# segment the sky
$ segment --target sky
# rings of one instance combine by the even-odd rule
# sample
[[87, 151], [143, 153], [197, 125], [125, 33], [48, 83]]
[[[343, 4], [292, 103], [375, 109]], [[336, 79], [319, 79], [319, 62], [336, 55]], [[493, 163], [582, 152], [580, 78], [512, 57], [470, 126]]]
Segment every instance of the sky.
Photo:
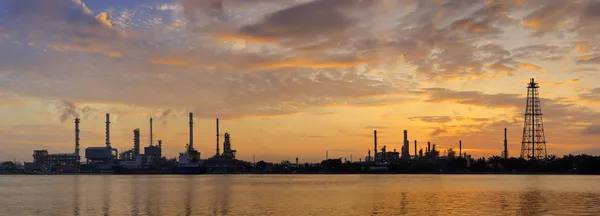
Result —
[[194, 144], [204, 158], [215, 155], [215, 117], [221, 118], [221, 133], [228, 132], [239, 159], [277, 161], [298, 159], [302, 162], [321, 161], [328, 150], [330, 158], [364, 158], [373, 145], [373, 129], [379, 132], [379, 146], [401, 150], [403, 130], [407, 130], [412, 155], [414, 139], [421, 149], [429, 142], [436, 144], [438, 149], [458, 148], [459, 139], [463, 144], [463, 151], [477, 157], [499, 155], [503, 148], [504, 128], [508, 129], [509, 156], [520, 155], [527, 87], [530, 77], [539, 83], [547, 150], [550, 155], [600, 154], [600, 77], [600, 0], [195, 0], [0, 0], [0, 160], [31, 161], [33, 149], [48, 149], [50, 153], [74, 152], [74, 118], [81, 117], [81, 148], [104, 146], [104, 113], [111, 113], [111, 145], [123, 151], [133, 148], [133, 129], [140, 128], [142, 146], [149, 145], [149, 117], [154, 118], [154, 140], [163, 140], [163, 154], [170, 158], [183, 151], [188, 139], [188, 112], [195, 113]]

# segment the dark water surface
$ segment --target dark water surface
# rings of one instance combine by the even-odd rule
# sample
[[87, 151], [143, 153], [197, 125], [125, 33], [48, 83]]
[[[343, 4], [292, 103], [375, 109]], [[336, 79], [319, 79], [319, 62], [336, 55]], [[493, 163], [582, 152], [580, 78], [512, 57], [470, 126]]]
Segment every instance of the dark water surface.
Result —
[[0, 176], [0, 215], [20, 216], [41, 215], [47, 216], [94, 215], [134, 216], [138, 215], [167, 216], [205, 215], [322, 215], [326, 216], [335, 215], [600, 215], [600, 176], [456, 175], [250, 175], [156, 176], [107, 176], [66, 175], [62, 176]]

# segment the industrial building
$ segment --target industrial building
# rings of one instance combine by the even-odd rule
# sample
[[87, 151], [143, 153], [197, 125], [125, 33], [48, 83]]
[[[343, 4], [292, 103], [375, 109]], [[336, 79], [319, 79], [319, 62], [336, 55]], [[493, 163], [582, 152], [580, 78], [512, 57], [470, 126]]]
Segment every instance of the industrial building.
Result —
[[197, 151], [194, 147], [193, 136], [193, 123], [194, 125], [193, 118], [193, 113], [189, 113], [189, 141], [186, 145], [186, 151], [182, 153], [179, 154], [179, 165], [183, 166], [192, 165], [196, 166], [198, 163], [200, 159], [201, 153]]
[[[94, 165], [96, 169], [111, 169], [113, 161], [117, 159], [118, 153], [117, 149], [112, 148], [110, 141], [110, 114], [106, 113], [105, 131], [106, 141], [104, 147], [90, 147], [86, 148], [85, 153], [85, 157], [88, 164]], [[114, 151], [114, 156], [113, 154]]]
[[217, 117], [216, 122], [216, 141], [217, 139], [216, 148], [216, 152], [214, 156], [206, 160], [203, 160], [202, 163], [207, 169], [211, 173], [234, 173], [241, 172], [244, 167], [244, 163], [241, 161], [236, 159], [236, 150], [232, 149], [231, 135], [228, 133], [224, 133], [223, 152], [220, 152], [220, 145], [219, 141], [220, 133], [219, 120]]
[[46, 150], [34, 150], [33, 155], [33, 163], [38, 165], [41, 166], [59, 166], [68, 165], [75, 166], [77, 165], [76, 158], [75, 154], [71, 153], [63, 153], [51, 154]]
[[119, 159], [119, 165], [122, 167], [131, 169], [136, 168], [146, 168], [155, 164], [156, 161], [162, 158], [162, 142], [163, 141], [159, 140], [159, 146], [154, 146], [153, 141], [153, 120], [154, 119], [150, 118], [150, 141], [149, 146], [144, 148], [144, 154], [141, 153], [140, 140], [140, 129], [138, 128], [134, 129], [133, 134], [133, 148], [121, 153]]
[[71, 170], [80, 165], [79, 154], [79, 129], [80, 119], [76, 118], [74, 122], [75, 124], [75, 144], [74, 153], [60, 153], [50, 154], [47, 149], [38, 150], [34, 150], [32, 155], [33, 157], [33, 163], [26, 163], [26, 169], [30, 171], [49, 171], [59, 169], [63, 170], [67, 169]]

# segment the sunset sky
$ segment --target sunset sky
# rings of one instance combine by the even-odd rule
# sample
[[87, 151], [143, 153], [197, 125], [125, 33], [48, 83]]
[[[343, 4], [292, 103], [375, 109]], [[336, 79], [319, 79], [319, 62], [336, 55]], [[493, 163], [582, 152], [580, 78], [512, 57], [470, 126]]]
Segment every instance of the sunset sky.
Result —
[[149, 144], [149, 117], [154, 117], [154, 140], [162, 139], [166, 157], [174, 157], [183, 150], [188, 138], [187, 112], [195, 112], [195, 146], [205, 158], [215, 153], [215, 117], [221, 118], [221, 133], [229, 132], [240, 159], [277, 161], [286, 160], [314, 161], [324, 159], [328, 149], [330, 158], [364, 158], [372, 145], [372, 130], [379, 130], [379, 145], [400, 151], [404, 129], [408, 130], [411, 155], [415, 139], [421, 148], [429, 141], [437, 144], [437, 149], [458, 148], [459, 139], [463, 141], [463, 150], [476, 157], [498, 155], [502, 152], [503, 128], [508, 128], [509, 156], [518, 156], [520, 152], [527, 82], [534, 77], [539, 83], [548, 154], [561, 155], [571, 153], [599, 154], [600, 124], [600, 1], [594, 0], [0, 0], [0, 160], [31, 161], [33, 149], [47, 149], [52, 153], [74, 152], [73, 118], [81, 117], [81, 147], [104, 146], [104, 114], [112, 113], [111, 144], [122, 152], [133, 147], [133, 129], [140, 127], [143, 147]]

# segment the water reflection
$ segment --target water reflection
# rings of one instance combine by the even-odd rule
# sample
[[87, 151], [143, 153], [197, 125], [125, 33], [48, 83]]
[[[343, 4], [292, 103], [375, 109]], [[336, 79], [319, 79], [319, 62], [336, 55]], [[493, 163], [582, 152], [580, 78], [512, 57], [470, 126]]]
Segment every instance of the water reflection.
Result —
[[441, 177], [419, 176], [329, 176], [304, 175], [284, 176], [159, 176], [60, 176], [42, 177], [32, 176], [0, 178], [0, 206], [7, 207], [0, 211], [0, 216], [7, 215], [31, 216], [36, 215], [60, 216], [65, 215], [125, 215], [172, 216], [215, 215], [424, 215], [599, 215], [600, 209], [600, 176], [594, 176], [445, 176]]
[[408, 205], [407, 197], [407, 193], [406, 192], [402, 192], [401, 195], [400, 210], [400, 214], [403, 215], [407, 215], [408, 213], [407, 205]]
[[528, 188], [527, 190], [521, 193], [520, 193], [519, 197], [521, 202], [520, 203], [519, 212], [518, 210], [519, 215], [528, 215], [532, 216], [539, 215], [543, 215], [541, 214], [546, 212], [541, 210], [542, 206], [545, 203], [544, 198], [542, 195], [542, 191], [541, 191], [536, 188]]
[[111, 186], [112, 180], [111, 176], [101, 176], [101, 192], [103, 200], [103, 204], [102, 208], [103, 214], [105, 216], [109, 216], [110, 214], [110, 204]]
[[192, 177], [187, 176], [187, 177], [185, 180], [185, 188], [186, 194], [185, 199], [183, 203], [185, 203], [185, 209], [184, 207], [185, 216], [189, 216], [192, 215], [192, 210], [193, 194], [195, 193], [194, 186], [195, 184]]
[[162, 185], [162, 183], [158, 185], [148, 184], [144, 184], [144, 190], [147, 194], [144, 196], [145, 200], [145, 214], [149, 216], [161, 216], [160, 200], [161, 196], [159, 189]]
[[73, 215], [75, 216], [79, 216], [80, 214], [80, 176], [78, 175], [74, 175], [72, 180], [73, 184]]
[[233, 183], [231, 179], [233, 177], [229, 175], [224, 175], [222, 176], [217, 176], [218, 182], [215, 186], [216, 187], [213, 193], [212, 192], [213, 198], [213, 202], [211, 203], [213, 211], [213, 215], [229, 215], [230, 202], [230, 197], [232, 192], [231, 187]]
[[130, 183], [129, 187], [134, 191], [132, 191], [131, 204], [131, 215], [134, 216], [139, 216], [139, 211], [140, 201], [141, 197], [139, 189], [140, 186], [138, 185], [140, 182], [140, 176], [135, 175], [132, 178], [129, 182]]

